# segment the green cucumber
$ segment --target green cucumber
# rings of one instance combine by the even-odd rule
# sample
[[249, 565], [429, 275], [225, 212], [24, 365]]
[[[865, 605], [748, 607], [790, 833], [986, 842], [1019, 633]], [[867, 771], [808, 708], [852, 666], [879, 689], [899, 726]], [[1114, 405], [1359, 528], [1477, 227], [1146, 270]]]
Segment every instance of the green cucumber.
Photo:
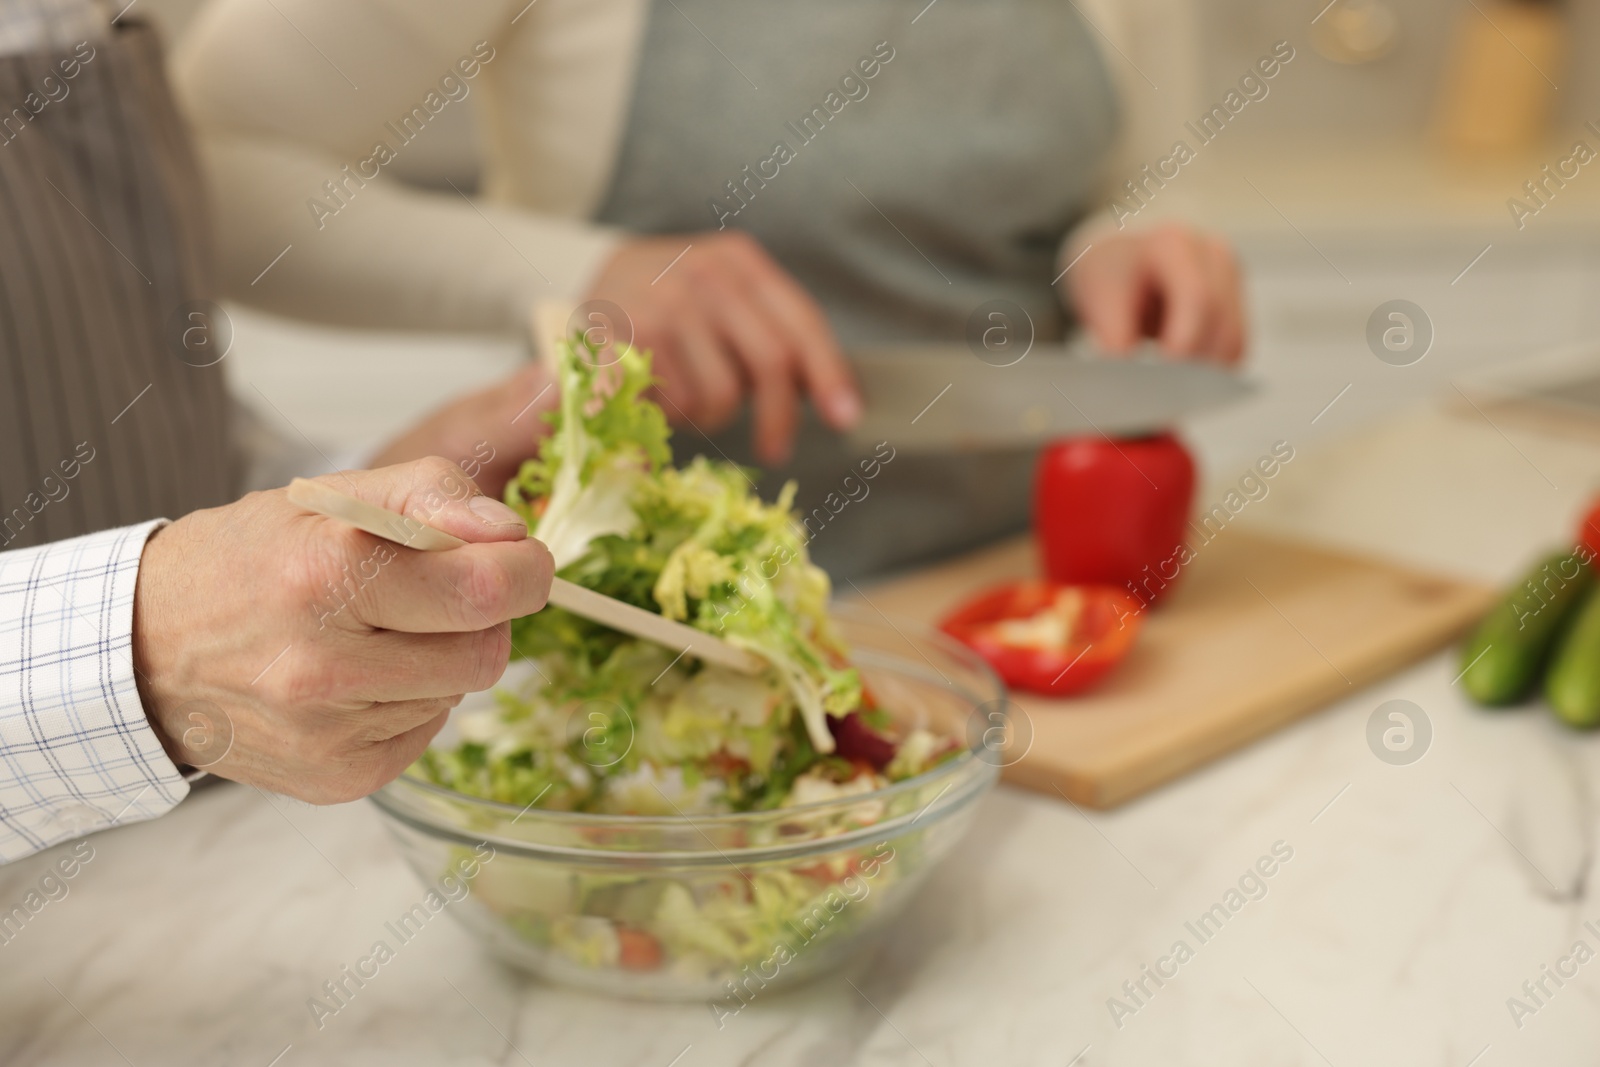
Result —
[[1600, 593], [1591, 591], [1583, 600], [1572, 622], [1559, 641], [1545, 681], [1545, 697], [1557, 716], [1574, 727], [1589, 728], [1600, 726]]
[[1593, 584], [1592, 571], [1579, 557], [1569, 552], [1551, 556], [1539, 564], [1490, 611], [1462, 651], [1460, 680], [1466, 693], [1479, 704], [1494, 706], [1515, 703], [1530, 694], [1567, 624]]

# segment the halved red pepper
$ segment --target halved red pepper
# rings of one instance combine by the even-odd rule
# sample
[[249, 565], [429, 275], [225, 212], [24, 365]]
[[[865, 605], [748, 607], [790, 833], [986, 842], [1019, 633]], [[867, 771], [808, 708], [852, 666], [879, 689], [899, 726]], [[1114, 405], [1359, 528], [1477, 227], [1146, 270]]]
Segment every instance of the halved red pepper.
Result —
[[1053, 696], [1078, 694], [1095, 685], [1127, 656], [1142, 622], [1142, 606], [1136, 598], [1117, 587], [1026, 581], [999, 586], [974, 598], [942, 620], [940, 628], [981, 655], [1010, 687]]
[[1579, 539], [1592, 555], [1600, 556], [1600, 500], [1597, 500], [1585, 517], [1579, 531]]

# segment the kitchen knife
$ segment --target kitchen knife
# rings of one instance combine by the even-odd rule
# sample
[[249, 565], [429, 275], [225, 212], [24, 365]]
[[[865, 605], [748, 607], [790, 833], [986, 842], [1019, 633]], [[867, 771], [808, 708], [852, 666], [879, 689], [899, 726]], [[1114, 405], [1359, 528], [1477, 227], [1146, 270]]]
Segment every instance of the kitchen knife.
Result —
[[959, 452], [1031, 447], [1057, 437], [1089, 433], [1128, 435], [1163, 429], [1183, 415], [1248, 396], [1254, 387], [1234, 373], [1206, 363], [1172, 360], [1147, 343], [1126, 358], [1098, 355], [1087, 345], [1035, 345], [1021, 358], [1003, 365], [985, 361], [963, 344], [903, 344], [855, 347], [850, 354], [865, 400], [863, 419], [849, 436], [862, 444], [886, 440], [903, 450]]

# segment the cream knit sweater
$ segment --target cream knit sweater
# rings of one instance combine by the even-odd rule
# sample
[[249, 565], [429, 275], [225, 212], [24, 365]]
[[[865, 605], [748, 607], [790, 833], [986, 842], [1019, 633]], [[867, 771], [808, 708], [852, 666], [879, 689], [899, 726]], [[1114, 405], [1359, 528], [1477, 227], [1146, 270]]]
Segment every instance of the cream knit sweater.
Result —
[[[622, 235], [590, 221], [607, 187], [625, 124], [647, 5], [644, 0], [213, 0], [197, 19], [173, 59], [173, 77], [209, 176], [226, 295], [281, 313], [346, 325], [515, 332], [524, 328], [531, 302], [544, 297], [576, 299]], [[1190, 0], [1080, 0], [1124, 97], [1124, 144], [1106, 169], [1108, 191], [1170, 148], [1194, 99]], [[396, 181], [385, 169], [438, 114], [470, 97], [476, 104], [483, 182], [478, 197], [419, 190]], [[1168, 215], [1181, 201], [1181, 188], [1159, 206]]]

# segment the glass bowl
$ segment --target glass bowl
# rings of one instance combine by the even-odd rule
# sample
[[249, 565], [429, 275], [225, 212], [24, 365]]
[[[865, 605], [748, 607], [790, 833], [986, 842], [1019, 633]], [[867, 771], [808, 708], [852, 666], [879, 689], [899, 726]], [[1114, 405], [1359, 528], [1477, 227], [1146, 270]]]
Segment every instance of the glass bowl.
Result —
[[[1000, 681], [977, 655], [940, 633], [846, 605], [833, 615], [878, 703], [905, 729], [920, 727], [967, 742], [962, 753], [917, 777], [871, 792], [772, 811], [706, 815], [620, 816], [519, 808], [439, 788], [410, 770], [372, 796], [421, 880], [440, 889], [440, 902], [502, 960], [553, 981], [616, 995], [654, 999], [708, 1000], [714, 1008], [733, 1013], [760, 991], [797, 982], [838, 965], [902, 910], [936, 863], [949, 852], [970, 823], [977, 799], [996, 782], [999, 761], [987, 744], [1006, 711]], [[483, 698], [468, 698], [457, 711], [483, 706]], [[452, 744], [449, 726], [438, 743]]]

